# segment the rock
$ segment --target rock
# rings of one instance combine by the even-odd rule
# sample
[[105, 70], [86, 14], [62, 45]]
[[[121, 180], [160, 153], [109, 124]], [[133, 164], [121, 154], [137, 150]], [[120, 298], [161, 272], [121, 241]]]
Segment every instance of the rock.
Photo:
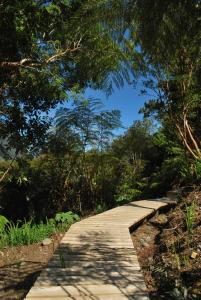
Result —
[[42, 245], [45, 246], [50, 245], [52, 242], [53, 241], [49, 238], [45, 238], [42, 242]]
[[147, 236], [146, 235], [145, 240], [148, 244], [149, 243], [151, 242], [152, 238], [153, 237]]
[[153, 257], [149, 256], [151, 257], [148, 257], [148, 261], [151, 269], [151, 265], [153, 264]]
[[143, 247], [146, 247], [150, 245], [144, 240], [144, 239], [140, 239], [140, 242]]
[[172, 201], [176, 201], [177, 202], [179, 197], [181, 194], [181, 190], [177, 189], [178, 190], [173, 190], [167, 191], [166, 195], [168, 199]]
[[154, 271], [155, 269], [156, 268], [152, 265], [150, 265], [150, 271]]
[[165, 214], [161, 214], [157, 216], [156, 216], [152, 222], [155, 224], [161, 225], [165, 225], [168, 221], [168, 219], [166, 215]]
[[198, 253], [194, 251], [191, 253], [191, 258], [195, 259], [197, 257]]

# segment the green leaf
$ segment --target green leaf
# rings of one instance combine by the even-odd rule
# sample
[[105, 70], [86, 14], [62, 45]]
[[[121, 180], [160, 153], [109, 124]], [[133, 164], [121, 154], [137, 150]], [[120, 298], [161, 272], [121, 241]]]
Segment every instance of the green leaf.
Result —
[[52, 4], [48, 6], [47, 5], [46, 9], [49, 14], [53, 15], [57, 15], [61, 14], [61, 10], [60, 7], [54, 4]]
[[9, 223], [9, 221], [5, 216], [1, 215], [0, 216], [0, 233], [2, 233], [4, 231], [5, 225]]
[[70, 2], [69, 0], [61, 0], [61, 3], [65, 5], [65, 6], [69, 6]]

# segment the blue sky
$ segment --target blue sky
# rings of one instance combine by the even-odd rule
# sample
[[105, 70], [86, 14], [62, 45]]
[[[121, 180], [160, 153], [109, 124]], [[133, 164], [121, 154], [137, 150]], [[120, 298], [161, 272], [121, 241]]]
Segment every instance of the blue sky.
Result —
[[[124, 133], [128, 127], [132, 125], [135, 120], [139, 120], [143, 119], [143, 115], [139, 113], [139, 109], [143, 107], [144, 102], [149, 99], [149, 97], [140, 95], [140, 90], [143, 89], [141, 79], [135, 86], [125, 83], [123, 88], [119, 89], [114, 86], [114, 91], [108, 98], [104, 91], [91, 89], [89, 88], [85, 90], [84, 95], [86, 98], [90, 98], [90, 97], [102, 100], [104, 106], [102, 110], [109, 110], [116, 109], [120, 110], [121, 114], [121, 121], [123, 126], [124, 127], [113, 131], [116, 136]], [[57, 109], [64, 106], [70, 107], [72, 102], [68, 102], [64, 105], [58, 106], [57, 108], [52, 110], [50, 115], [53, 117]]]
[[[119, 89], [118, 89], [114, 87], [114, 93], [108, 97], [106, 95], [103, 91], [99, 91], [91, 89], [87, 89], [85, 92], [85, 96], [87, 97], [91, 97], [96, 98], [102, 100], [102, 101], [104, 105], [104, 109], [112, 110], [113, 109], [117, 109], [121, 111], [121, 120], [124, 127], [128, 127], [132, 124], [134, 120], [138, 120], [143, 118], [143, 115], [138, 113], [140, 108], [142, 107], [144, 103], [147, 99], [147, 97], [140, 95], [140, 91], [142, 88], [140, 82], [134, 87], [130, 85], [126, 84], [125, 84], [123, 88]], [[120, 129], [115, 132], [117, 134], [121, 134], [126, 130], [124, 129]]]

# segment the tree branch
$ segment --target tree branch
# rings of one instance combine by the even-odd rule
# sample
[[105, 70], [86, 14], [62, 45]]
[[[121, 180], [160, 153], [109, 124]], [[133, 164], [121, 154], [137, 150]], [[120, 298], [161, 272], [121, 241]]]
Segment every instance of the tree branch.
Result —
[[73, 43], [73, 44], [62, 51], [59, 52], [51, 56], [44, 61], [40, 62], [35, 62], [31, 59], [29, 58], [25, 58], [19, 61], [4, 61], [0, 62], [0, 69], [16, 69], [21, 67], [28, 68], [36, 68], [41, 67], [50, 63], [52, 63], [60, 59], [66, 55], [68, 53], [72, 53], [77, 51], [80, 50], [81, 46], [80, 47], [81, 41], [81, 37], [80, 40], [76, 42]]
[[201, 152], [199, 147], [197, 143], [192, 134], [192, 131], [189, 124], [188, 125], [188, 121], [185, 117], [184, 123], [185, 121], [185, 126], [187, 130], [189, 136], [191, 140], [194, 145], [197, 152], [199, 156], [200, 158], [201, 156]]
[[1, 177], [0, 179], [0, 183], [2, 183], [2, 182], [10, 171], [12, 167], [12, 166], [18, 155], [18, 153], [17, 151], [14, 157], [11, 161], [8, 167]]
[[181, 137], [183, 142], [184, 142], [184, 144], [191, 154], [195, 159], [199, 159], [200, 157], [195, 154], [189, 145], [181, 129], [177, 123], [176, 126]]

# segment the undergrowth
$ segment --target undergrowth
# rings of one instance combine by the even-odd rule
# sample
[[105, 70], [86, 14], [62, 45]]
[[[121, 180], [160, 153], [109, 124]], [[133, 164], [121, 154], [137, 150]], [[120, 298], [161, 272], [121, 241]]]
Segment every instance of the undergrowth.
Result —
[[45, 221], [38, 224], [34, 224], [33, 220], [27, 221], [19, 221], [15, 224], [7, 219], [5, 216], [0, 215], [0, 248], [8, 246], [28, 245], [42, 241], [45, 238], [51, 237], [54, 233], [66, 231], [72, 223], [79, 220], [79, 216], [70, 211], [68, 212], [64, 212], [56, 214], [55, 218], [50, 219]]

